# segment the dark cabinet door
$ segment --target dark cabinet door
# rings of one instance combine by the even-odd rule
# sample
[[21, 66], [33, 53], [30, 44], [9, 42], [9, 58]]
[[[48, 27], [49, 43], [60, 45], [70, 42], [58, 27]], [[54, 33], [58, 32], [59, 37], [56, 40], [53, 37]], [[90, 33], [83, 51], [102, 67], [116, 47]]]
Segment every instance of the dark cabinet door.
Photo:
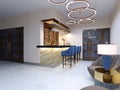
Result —
[[0, 30], [0, 60], [4, 60], [18, 62], [23, 62], [23, 27], [19, 27], [21, 28], [14, 28], [10, 29]]
[[110, 43], [110, 29], [108, 28], [103, 28], [105, 29], [100, 29], [86, 30], [83, 31], [83, 59], [86, 60], [95, 60], [101, 56], [97, 54], [97, 44], [101, 44]]

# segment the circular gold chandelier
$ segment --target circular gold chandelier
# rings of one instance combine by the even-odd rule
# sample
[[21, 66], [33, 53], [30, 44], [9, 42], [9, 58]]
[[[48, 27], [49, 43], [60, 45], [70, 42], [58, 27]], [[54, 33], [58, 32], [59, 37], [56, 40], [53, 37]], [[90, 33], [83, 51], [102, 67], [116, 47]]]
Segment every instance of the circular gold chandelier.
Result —
[[48, 0], [48, 2], [52, 3], [50, 4], [60, 5], [65, 3], [69, 0], [61, 0], [63, 1], [57, 0]]
[[66, 8], [68, 11], [72, 11], [78, 8], [80, 9], [82, 7], [88, 8], [89, 6], [89, 5], [88, 1], [84, 0], [74, 0], [72, 1], [67, 3]]
[[68, 1], [69, 0], [48, 0], [51, 4], [58, 5], [65, 4], [67, 1], [68, 3], [66, 5], [66, 8], [68, 12], [67, 15], [70, 20], [67, 22], [65, 23], [68, 24], [77, 24], [75, 23], [82, 24], [86, 24], [95, 22], [95, 20], [91, 19], [92, 17], [96, 15], [97, 12], [96, 9], [95, 9], [91, 7], [88, 6], [90, 6], [88, 1], [86, 0], [73, 0], [69, 2]]
[[77, 20], [89, 18], [93, 17], [93, 16], [97, 14], [95, 13], [97, 13], [95, 9], [90, 7], [86, 8], [87, 7], [81, 7], [80, 9], [78, 8], [74, 10], [69, 12], [68, 15], [69, 18], [72, 19]]

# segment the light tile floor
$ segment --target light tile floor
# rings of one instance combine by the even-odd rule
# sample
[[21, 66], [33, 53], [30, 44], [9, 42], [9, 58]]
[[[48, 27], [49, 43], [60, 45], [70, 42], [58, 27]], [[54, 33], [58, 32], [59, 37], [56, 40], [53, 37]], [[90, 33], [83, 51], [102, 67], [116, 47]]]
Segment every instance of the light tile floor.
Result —
[[92, 78], [89, 74], [87, 70], [87, 66], [88, 66], [93, 62], [89, 61], [80, 61], [76, 64], [70, 69], [67, 67], [63, 69], [61, 65], [55, 68], [51, 68], [38, 66], [23, 64], [7, 62], [4, 62], [0, 61], [0, 90], [79, 90], [84, 87], [91, 85], [94, 85], [94, 82]]

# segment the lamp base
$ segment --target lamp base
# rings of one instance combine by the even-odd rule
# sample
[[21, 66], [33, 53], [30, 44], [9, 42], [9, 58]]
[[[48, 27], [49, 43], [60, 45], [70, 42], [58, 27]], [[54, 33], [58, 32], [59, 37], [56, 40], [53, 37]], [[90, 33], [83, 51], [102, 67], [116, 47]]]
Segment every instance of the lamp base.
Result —
[[111, 56], [107, 55], [103, 55], [102, 58], [102, 62], [103, 66], [107, 73], [108, 72], [109, 72], [111, 64]]
[[103, 74], [103, 81], [107, 83], [111, 83], [112, 81], [112, 77], [109, 72], [105, 72], [105, 74]]

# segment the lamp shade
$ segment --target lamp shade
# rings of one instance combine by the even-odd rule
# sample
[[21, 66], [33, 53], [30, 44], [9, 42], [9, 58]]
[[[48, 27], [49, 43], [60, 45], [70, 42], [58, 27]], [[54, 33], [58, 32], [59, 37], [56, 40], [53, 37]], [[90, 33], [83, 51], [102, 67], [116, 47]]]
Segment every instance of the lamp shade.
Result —
[[97, 52], [98, 54], [107, 55], [116, 55], [117, 53], [117, 45], [113, 44], [98, 44], [97, 49], [98, 47]]

